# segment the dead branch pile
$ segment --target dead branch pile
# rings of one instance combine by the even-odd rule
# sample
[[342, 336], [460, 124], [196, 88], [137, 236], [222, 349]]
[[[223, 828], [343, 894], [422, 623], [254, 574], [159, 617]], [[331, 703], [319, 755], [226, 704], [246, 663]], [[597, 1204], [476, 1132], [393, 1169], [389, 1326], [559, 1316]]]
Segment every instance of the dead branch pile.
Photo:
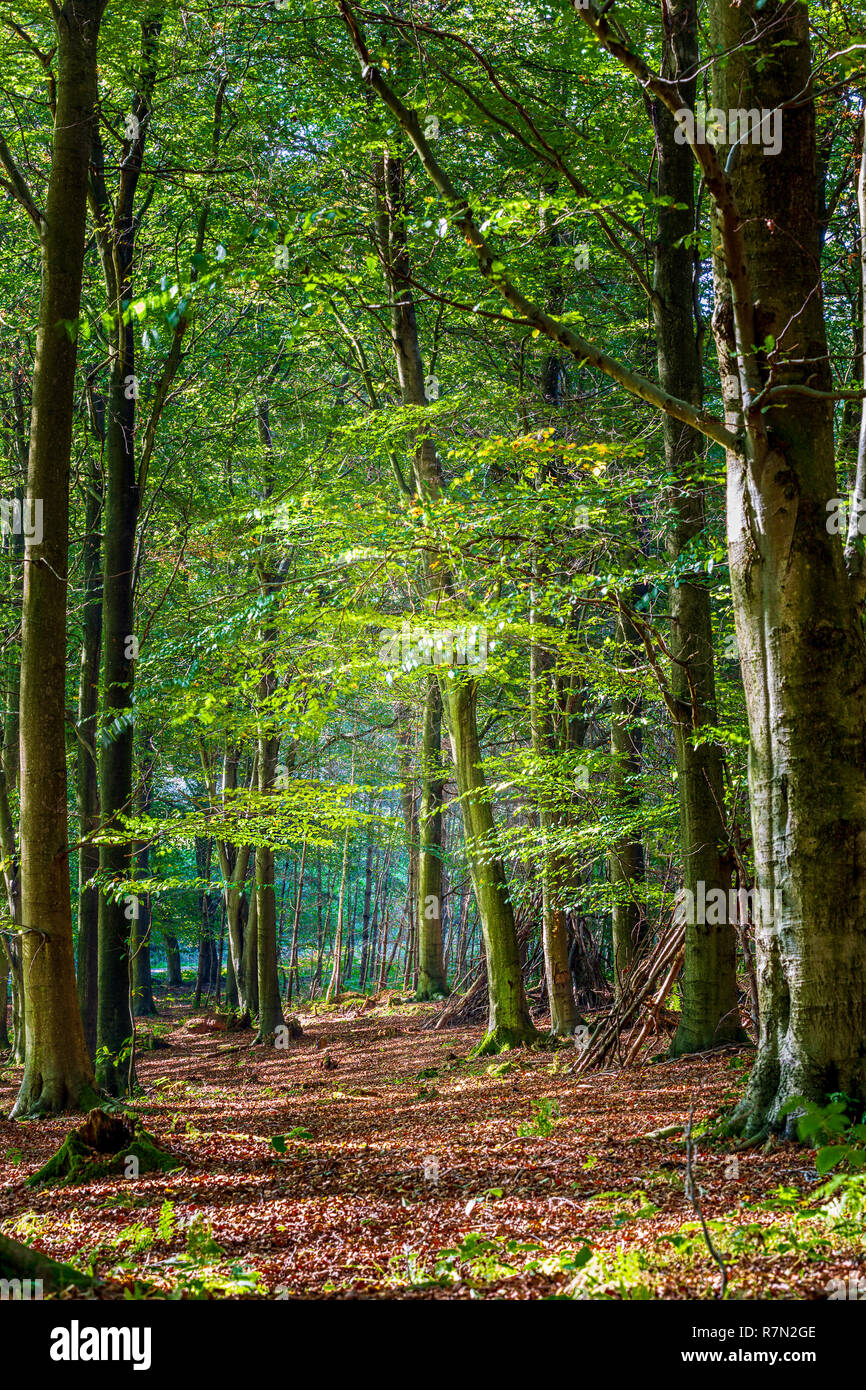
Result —
[[572, 975], [576, 1003], [579, 1009], [591, 1010], [606, 1004], [610, 996], [610, 987], [605, 976], [602, 955], [585, 918], [576, 912], [569, 912], [568, 918], [570, 946], [569, 951], [569, 965]]
[[[583, 1047], [570, 1070], [580, 1073], [603, 1067], [607, 1062], [615, 1060], [624, 1066], [632, 1063], [649, 1037], [671, 1027], [676, 1018], [664, 1008], [664, 1002], [683, 963], [685, 944], [685, 925], [682, 914], [677, 914], [671, 924], [657, 939], [638, 952], [630, 968], [623, 976], [620, 994], [596, 1028], [587, 1045]], [[624, 1045], [620, 1041], [628, 1029], [632, 1030]], [[575, 1039], [579, 1046], [579, 1032]]]

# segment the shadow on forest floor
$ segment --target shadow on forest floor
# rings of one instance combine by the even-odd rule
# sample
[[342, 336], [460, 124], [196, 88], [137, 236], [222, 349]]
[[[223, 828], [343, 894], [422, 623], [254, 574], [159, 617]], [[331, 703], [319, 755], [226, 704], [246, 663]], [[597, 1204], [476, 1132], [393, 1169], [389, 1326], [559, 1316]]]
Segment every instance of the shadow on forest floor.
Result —
[[[439, 1005], [300, 1015], [305, 1036], [283, 1051], [250, 1047], [252, 1034], [190, 1033], [188, 1003], [174, 1002], [154, 1024], [171, 1048], [139, 1055], [139, 1113], [159, 1143], [178, 1154], [179, 1172], [37, 1190], [23, 1186], [70, 1130], [69, 1117], [31, 1123], [8, 1122], [20, 1071], [0, 1067], [0, 1230], [112, 1281], [111, 1297], [143, 1280], [154, 1291], [178, 1290], [185, 1296], [516, 1298], [557, 1296], [686, 1298], [714, 1296], [719, 1274], [694, 1226], [695, 1210], [685, 1197], [685, 1158], [682, 1140], [642, 1137], [686, 1120], [693, 1101], [696, 1125], [730, 1106], [743, 1089], [751, 1054], [731, 1052], [579, 1078], [562, 1072], [570, 1055], [542, 1050], [467, 1063], [477, 1030], [434, 1031], [421, 1025]], [[730, 1298], [827, 1297], [828, 1284], [864, 1263], [859, 1236], [839, 1237], [811, 1216], [786, 1219], [778, 1188], [814, 1198], [813, 1154], [794, 1145], [741, 1153], [700, 1142], [694, 1171], [703, 1210], [727, 1256]]]

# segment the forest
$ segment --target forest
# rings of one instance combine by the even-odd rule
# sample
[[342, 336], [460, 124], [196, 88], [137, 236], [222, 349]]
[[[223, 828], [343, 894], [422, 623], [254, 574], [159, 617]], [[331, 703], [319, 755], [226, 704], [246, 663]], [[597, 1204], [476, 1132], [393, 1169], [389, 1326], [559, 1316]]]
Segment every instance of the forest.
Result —
[[[729, 1302], [866, 1300], [866, 5], [858, 0], [316, 0], [0, 0], [0, 1299], [81, 1310], [181, 1301], [652, 1301], [722, 1310]], [[52, 1360], [89, 1358], [64, 1331]]]

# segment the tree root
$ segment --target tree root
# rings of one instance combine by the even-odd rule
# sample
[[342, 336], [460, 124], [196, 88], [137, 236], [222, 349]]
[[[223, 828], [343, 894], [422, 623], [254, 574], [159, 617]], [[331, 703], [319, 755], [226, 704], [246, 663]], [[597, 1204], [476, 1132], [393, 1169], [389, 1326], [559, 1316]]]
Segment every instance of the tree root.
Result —
[[504, 1052], [523, 1047], [529, 1047], [537, 1043], [541, 1036], [531, 1023], [527, 1026], [515, 1028], [500, 1026], [488, 1031], [479, 1043], [469, 1053], [470, 1059], [497, 1055]]
[[80, 1088], [73, 1091], [65, 1080], [55, 1080], [37, 1075], [28, 1078], [26, 1071], [20, 1089], [9, 1119], [35, 1119], [65, 1111], [88, 1111], [100, 1103], [99, 1093], [90, 1082], [83, 1083]]
[[38, 1280], [52, 1289], [61, 1289], [72, 1285], [78, 1288], [93, 1288], [98, 1281], [67, 1264], [57, 1262], [41, 1252], [19, 1243], [4, 1235], [0, 1235], [0, 1277], [6, 1280], [17, 1279]]

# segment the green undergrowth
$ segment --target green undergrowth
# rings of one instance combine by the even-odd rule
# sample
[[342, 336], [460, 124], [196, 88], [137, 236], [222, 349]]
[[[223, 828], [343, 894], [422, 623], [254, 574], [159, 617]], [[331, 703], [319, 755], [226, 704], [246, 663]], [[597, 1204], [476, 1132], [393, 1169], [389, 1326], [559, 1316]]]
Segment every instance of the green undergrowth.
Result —
[[[699, 1220], [683, 1221], [674, 1232], [636, 1244], [637, 1223], [654, 1219], [660, 1210], [642, 1190], [601, 1192], [590, 1203], [606, 1215], [601, 1228], [621, 1234], [613, 1250], [587, 1240], [557, 1250], [532, 1241], [508, 1239], [480, 1230], [466, 1232], [459, 1243], [430, 1255], [408, 1249], [378, 1269], [383, 1286], [391, 1289], [466, 1286], [475, 1297], [496, 1293], [503, 1280], [538, 1275], [553, 1279], [558, 1286], [545, 1296], [555, 1299], [638, 1300], [658, 1298], [660, 1285], [679, 1284], [708, 1298], [718, 1295], [719, 1270], [708, 1249]], [[803, 1265], [866, 1255], [866, 1176], [836, 1176], [805, 1196], [795, 1188], [781, 1186], [763, 1198], [753, 1200], [706, 1222], [714, 1246], [725, 1262], [728, 1278], [727, 1299], [754, 1297], [754, 1288], [747, 1290], [739, 1267], [760, 1260], [763, 1276], [769, 1281], [773, 1260], [793, 1256]], [[834, 1280], [827, 1280], [827, 1297], [833, 1297]], [[485, 1203], [480, 1197], [469, 1208]]]

